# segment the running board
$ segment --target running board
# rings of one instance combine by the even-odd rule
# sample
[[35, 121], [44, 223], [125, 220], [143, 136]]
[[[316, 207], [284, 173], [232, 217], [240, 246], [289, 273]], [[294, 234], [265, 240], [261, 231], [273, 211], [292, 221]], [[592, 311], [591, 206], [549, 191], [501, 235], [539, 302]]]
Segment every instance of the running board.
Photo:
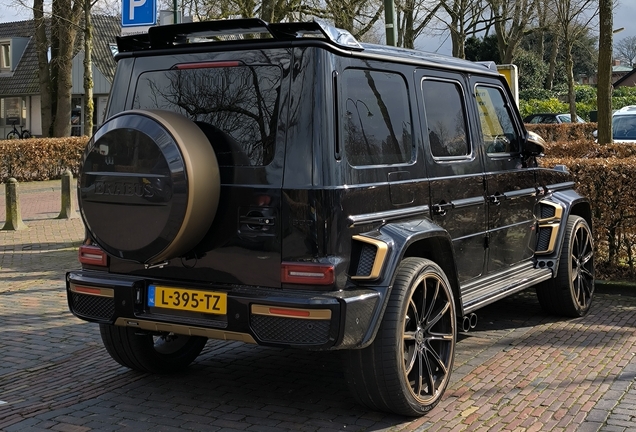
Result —
[[535, 268], [533, 262], [527, 262], [490, 276], [473, 281], [461, 287], [463, 312], [467, 314], [496, 301], [548, 279], [552, 278], [552, 270], [545, 268]]

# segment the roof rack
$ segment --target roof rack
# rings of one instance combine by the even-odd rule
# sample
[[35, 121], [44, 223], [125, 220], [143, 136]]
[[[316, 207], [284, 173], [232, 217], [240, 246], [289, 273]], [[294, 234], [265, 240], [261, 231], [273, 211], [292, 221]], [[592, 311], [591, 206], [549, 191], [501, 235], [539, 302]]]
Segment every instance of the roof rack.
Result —
[[188, 44], [206, 42], [217, 42], [235, 40], [241, 40], [270, 39], [288, 41], [304, 38], [312, 38], [324, 40], [341, 48], [353, 50], [364, 50], [358, 42], [349, 32], [316, 21], [310, 22], [275, 23], [271, 24], [256, 18], [247, 19], [231, 19], [178, 24], [150, 27], [148, 33], [121, 37], [117, 38], [119, 53], [141, 50], [161, 49]]

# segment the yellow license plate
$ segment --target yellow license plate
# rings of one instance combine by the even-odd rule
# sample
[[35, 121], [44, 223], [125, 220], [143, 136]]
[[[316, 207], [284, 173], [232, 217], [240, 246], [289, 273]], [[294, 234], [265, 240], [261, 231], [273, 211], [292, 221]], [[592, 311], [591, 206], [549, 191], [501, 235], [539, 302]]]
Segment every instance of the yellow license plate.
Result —
[[148, 306], [153, 307], [190, 311], [201, 312], [213, 314], [227, 314], [227, 295], [224, 293], [168, 287], [151, 285], [148, 288]]

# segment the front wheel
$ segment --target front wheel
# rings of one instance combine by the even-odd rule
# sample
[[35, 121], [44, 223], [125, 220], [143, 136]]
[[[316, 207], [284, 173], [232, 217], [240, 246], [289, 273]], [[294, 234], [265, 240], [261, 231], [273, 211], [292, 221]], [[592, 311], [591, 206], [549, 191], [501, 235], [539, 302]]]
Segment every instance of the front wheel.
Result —
[[555, 278], [544, 282], [537, 286], [536, 291], [541, 306], [547, 313], [572, 317], [580, 317], [585, 315], [590, 309], [594, 291], [594, 253], [591, 230], [585, 219], [577, 216], [569, 216], [566, 227], [566, 231], [560, 257], [558, 270]]
[[100, 332], [104, 346], [113, 359], [122, 365], [141, 372], [160, 373], [169, 373], [176, 372], [185, 368], [199, 355], [207, 342], [207, 338], [198, 336], [192, 336], [176, 335], [172, 333], [162, 333], [158, 335], [145, 334], [131, 328], [104, 324], [100, 324]]
[[20, 137], [18, 133], [14, 131], [12, 131], [7, 134], [7, 139], [18, 139]]
[[359, 402], [372, 409], [386, 411], [402, 415], [419, 416], [431, 410], [440, 400], [449, 382], [453, 363], [456, 340], [456, 314], [453, 294], [447, 278], [439, 266], [430, 260], [418, 258], [405, 258], [398, 268], [395, 281], [382, 322], [373, 343], [365, 349], [346, 351], [344, 357], [345, 374], [350, 389]]

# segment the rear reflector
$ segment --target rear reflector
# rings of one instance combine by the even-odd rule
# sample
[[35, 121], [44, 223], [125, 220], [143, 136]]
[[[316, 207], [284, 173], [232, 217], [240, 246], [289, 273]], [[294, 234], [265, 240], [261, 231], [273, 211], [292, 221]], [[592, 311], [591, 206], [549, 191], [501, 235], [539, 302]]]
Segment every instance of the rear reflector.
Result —
[[310, 317], [310, 311], [306, 310], [289, 309], [273, 308], [269, 308], [270, 315], [277, 315], [291, 317]]
[[281, 263], [281, 282], [284, 283], [300, 284], [317, 285], [329, 285], [333, 284], [335, 280], [334, 273], [334, 265], [313, 264], [301, 263]]
[[114, 298], [114, 289], [110, 288], [89, 287], [77, 285], [71, 282], [70, 287], [70, 291], [80, 294], [91, 295], [96, 296]]
[[107, 255], [100, 247], [91, 245], [83, 245], [79, 247], [79, 262], [82, 264], [100, 266], [107, 266]]
[[189, 69], [212, 68], [229, 67], [236, 67], [242, 64], [238, 61], [220, 61], [218, 62], [206, 62], [188, 63], [178, 64], [173, 67], [180, 70]]

